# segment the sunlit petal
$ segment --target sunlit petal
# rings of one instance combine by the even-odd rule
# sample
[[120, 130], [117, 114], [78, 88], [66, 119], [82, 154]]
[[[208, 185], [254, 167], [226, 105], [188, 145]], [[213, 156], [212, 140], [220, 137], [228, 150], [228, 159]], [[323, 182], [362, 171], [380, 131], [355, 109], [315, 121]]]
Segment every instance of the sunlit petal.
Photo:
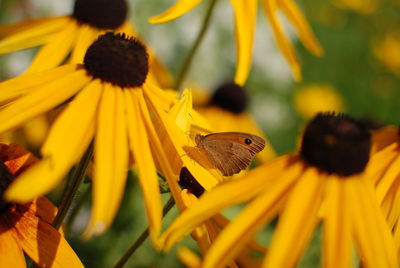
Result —
[[307, 244], [311, 238], [315, 227], [318, 221], [317, 213], [321, 204], [324, 182], [321, 178], [316, 168], [308, 167], [303, 174], [292, 191], [289, 196], [284, 210], [279, 219], [278, 224], [273, 236], [263, 267], [294, 267], [298, 262]]
[[55, 35], [53, 39], [45, 45], [39, 49], [33, 60], [31, 64], [25, 72], [30, 73], [38, 72], [56, 67], [57, 66], [64, 61], [64, 60], [70, 52], [73, 45], [75, 41], [75, 36], [78, 26], [76, 22], [71, 22], [67, 27]]
[[42, 87], [27, 95], [22, 97], [10, 104], [0, 111], [0, 132], [4, 132], [12, 129], [20, 125], [24, 122], [32, 118], [45, 112], [66, 100], [72, 96], [88, 82], [90, 78], [86, 76], [86, 71], [82, 70], [77, 71], [52, 82]]
[[151, 17], [149, 20], [150, 23], [162, 23], [167, 22], [176, 18], [184, 14], [193, 8], [203, 0], [177, 0], [177, 2], [167, 10], [161, 14], [156, 16]]
[[16, 238], [14, 238], [15, 234], [11, 233], [15, 230], [11, 229], [6, 230], [0, 223], [0, 254], [1, 258], [0, 259], [0, 267], [26, 267], [24, 255], [21, 247], [18, 242]]
[[17, 33], [4, 38], [0, 42], [0, 54], [23, 49], [36, 46], [44, 43], [48, 41], [53, 37], [53, 33], [61, 29], [71, 22], [71, 18], [64, 16], [66, 17], [60, 17], [37, 20], [32, 23], [32, 21], [28, 21], [21, 23], [13, 25], [0, 27], [0, 35], [7, 35], [12, 32], [17, 31]]
[[73, 48], [71, 56], [69, 60], [69, 62], [74, 63], [83, 63], [84, 56], [88, 47], [95, 41], [97, 36], [99, 35], [99, 31], [85, 24], [81, 24], [79, 28], [79, 31], [76, 38], [76, 42]]
[[142, 192], [148, 217], [151, 239], [155, 242], [161, 230], [162, 208], [157, 173], [149, 144], [149, 140], [147, 135], [145, 126], [140, 111], [141, 107], [145, 105], [142, 93], [139, 89], [132, 91], [125, 91], [125, 96], [127, 112], [127, 124], [129, 135], [129, 146], [130, 150], [133, 154], [138, 172], [138, 177]]
[[251, 67], [253, 46], [254, 38], [254, 34], [256, 21], [257, 9], [258, 0], [231, 0], [232, 5], [235, 13], [235, 25], [237, 44], [237, 66], [234, 82], [242, 86], [246, 81]]

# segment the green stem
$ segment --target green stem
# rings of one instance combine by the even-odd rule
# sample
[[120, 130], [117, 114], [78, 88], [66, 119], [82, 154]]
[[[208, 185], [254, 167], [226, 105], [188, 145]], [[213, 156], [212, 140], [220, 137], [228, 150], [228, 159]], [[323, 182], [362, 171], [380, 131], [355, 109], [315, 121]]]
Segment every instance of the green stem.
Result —
[[66, 221], [66, 227], [67, 233], [70, 229], [72, 224], [73, 224], [78, 213], [87, 199], [89, 198], [91, 190], [91, 184], [89, 184], [89, 185], [84, 191], [75, 205], [71, 210], [70, 214]]
[[212, 0], [208, 9], [206, 15], [204, 19], [199, 33], [196, 39], [185, 60], [184, 61], [182, 66], [177, 76], [177, 78], [175, 84], [175, 89], [179, 90], [180, 87], [190, 67], [193, 58], [197, 50], [203, 39], [208, 28], [213, 10], [217, 0]]
[[73, 172], [72, 177], [68, 184], [67, 183], [66, 188], [64, 191], [60, 206], [59, 207], [58, 212], [56, 216], [53, 221], [52, 226], [57, 229], [59, 229], [71, 205], [77, 191], [82, 182], [85, 177], [87, 167], [93, 154], [93, 144], [90, 144], [87, 150], [76, 167]]
[[[125, 253], [114, 267], [115, 268], [121, 268], [125, 265], [128, 260], [141, 245], [147, 238], [149, 235], [149, 228], [147, 227], [136, 240], [132, 245]], [[175, 203], [173, 197], [171, 196], [170, 198], [164, 206], [163, 211], [163, 217], [167, 214], [174, 205]]]

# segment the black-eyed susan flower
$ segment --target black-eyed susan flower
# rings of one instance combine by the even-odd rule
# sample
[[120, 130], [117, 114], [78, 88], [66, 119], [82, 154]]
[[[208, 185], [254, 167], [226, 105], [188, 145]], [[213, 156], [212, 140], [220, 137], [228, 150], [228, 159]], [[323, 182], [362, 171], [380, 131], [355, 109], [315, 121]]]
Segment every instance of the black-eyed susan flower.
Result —
[[[33, 47], [41, 46], [33, 61], [26, 71], [28, 73], [36, 72], [51, 69], [67, 61], [70, 63], [83, 63], [84, 57], [87, 49], [98, 37], [106, 32], [111, 31], [118, 33], [125, 33], [130, 36], [138, 36], [133, 27], [127, 20], [128, 6], [125, 0], [76, 0], [74, 6], [72, 14], [68, 16], [51, 17], [29, 20], [10, 25], [0, 26], [0, 54], [2, 54]], [[150, 73], [149, 78], [159, 83], [160, 86], [167, 87], [171, 85], [171, 77], [164, 71], [164, 67], [155, 57], [149, 49], [149, 61], [150, 69], [154, 71]], [[156, 75], [160, 72], [160, 76]]]
[[[68, 64], [53, 69], [32, 74], [25, 74], [0, 84], [1, 102], [8, 104], [0, 110], [0, 116], [3, 120], [0, 129], [1, 133], [12, 129], [38, 115], [66, 102], [65, 108], [56, 119], [41, 150], [42, 160], [16, 180], [5, 194], [8, 200], [25, 202], [51, 190], [80, 158], [94, 138], [93, 208], [87, 234], [98, 234], [104, 231], [111, 223], [119, 207], [125, 185], [127, 170], [134, 165], [139, 174], [139, 182], [142, 188], [152, 240], [156, 237], [161, 227], [162, 210], [157, 177], [156, 164], [170, 182], [174, 178], [176, 183], [178, 175], [174, 173], [159, 137], [164, 130], [164, 124], [171, 124], [168, 129], [176, 127], [175, 120], [170, 119], [166, 112], [170, 110], [173, 103], [170, 94], [163, 91], [147, 80], [148, 69], [148, 56], [145, 48], [138, 40], [126, 38], [124, 34], [114, 34], [110, 32], [99, 37], [88, 49], [85, 55], [84, 64]], [[203, 183], [207, 189], [212, 187], [218, 182], [208, 176], [204, 176]], [[184, 138], [173, 134], [168, 137]]]
[[56, 207], [44, 197], [40, 197], [28, 203], [22, 204], [11, 203], [6, 201], [2, 198], [4, 191], [14, 179], [36, 161], [31, 154], [27, 152], [19, 146], [15, 144], [10, 145], [0, 144], [0, 267], [26, 267], [24, 253], [28, 255], [31, 260], [42, 267], [84, 267], [79, 259], [62, 235], [55, 229], [51, 225], [57, 211]]
[[[301, 41], [309, 51], [315, 55], [320, 56], [323, 54], [323, 50], [314, 35], [302, 12], [293, 0], [285, 0], [281, 1], [273, 0], [262, 0], [265, 13], [270, 23], [276, 39], [277, 44], [290, 66], [294, 79], [297, 81], [301, 80], [301, 74], [300, 67], [291, 42], [284, 32], [283, 26], [278, 17], [278, 10], [282, 11], [295, 29]], [[234, 82], [242, 86], [247, 79], [249, 73], [252, 60], [252, 54], [257, 11], [259, 1], [255, 0], [241, 1], [243, 0], [230, 1], [234, 10], [237, 45], [237, 67]], [[178, 0], [174, 5], [160, 15], [152, 17], [148, 20], [152, 23], [163, 23], [174, 19], [184, 14], [189, 11], [202, 1], [198, 0]]]
[[368, 267], [397, 267], [396, 247], [376, 198], [374, 190], [365, 170], [368, 161], [371, 144], [369, 131], [363, 125], [343, 115], [326, 114], [318, 114], [306, 128], [303, 137], [300, 152], [281, 156], [264, 165], [252, 170], [246, 175], [217, 187], [200, 198], [198, 203], [182, 213], [170, 226], [161, 237], [160, 246], [167, 249], [200, 223], [227, 207], [247, 200], [251, 200], [235, 219], [223, 230], [211, 247], [203, 262], [202, 267], [222, 267], [234, 258], [261, 227], [279, 215], [279, 220], [263, 263], [261, 267], [293, 267], [298, 263], [317, 225], [322, 224], [323, 239], [322, 246], [323, 267], [351, 267], [353, 256], [353, 246], [357, 248], [362, 265]]
[[392, 126], [388, 126], [379, 130], [374, 132], [374, 139], [376, 151], [371, 157], [370, 163], [367, 171], [376, 190], [376, 196], [385, 216], [390, 229], [394, 234], [396, 244], [398, 248], [398, 256], [400, 261], [400, 205], [400, 189], [400, 143], [399, 128]]

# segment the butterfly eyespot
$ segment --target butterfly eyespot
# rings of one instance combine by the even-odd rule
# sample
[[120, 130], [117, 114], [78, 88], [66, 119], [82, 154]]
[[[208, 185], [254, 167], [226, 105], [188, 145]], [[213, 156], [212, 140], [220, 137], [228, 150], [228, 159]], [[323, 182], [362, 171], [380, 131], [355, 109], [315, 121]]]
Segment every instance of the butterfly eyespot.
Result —
[[252, 140], [247, 138], [246, 137], [245, 142], [248, 146], [249, 145], [252, 143]]

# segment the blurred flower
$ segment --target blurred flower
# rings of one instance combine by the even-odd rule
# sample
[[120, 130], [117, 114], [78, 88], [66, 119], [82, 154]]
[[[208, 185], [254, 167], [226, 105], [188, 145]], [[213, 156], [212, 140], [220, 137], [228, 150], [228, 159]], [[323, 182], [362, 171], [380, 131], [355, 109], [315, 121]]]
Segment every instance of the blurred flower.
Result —
[[364, 170], [369, 159], [370, 143], [370, 134], [363, 125], [345, 116], [326, 113], [317, 115], [307, 127], [304, 133], [300, 152], [281, 156], [267, 164], [251, 170], [247, 175], [224, 184], [207, 193], [191, 208], [185, 211], [174, 221], [160, 238], [160, 244], [167, 249], [202, 222], [229, 206], [245, 201], [251, 200], [241, 213], [227, 226], [212, 245], [205, 258], [202, 267], [221, 267], [235, 257], [260, 228], [279, 215], [278, 223], [262, 267], [292, 267], [296, 265], [312, 236], [315, 227], [321, 222], [323, 223], [323, 243], [322, 247], [324, 267], [351, 267], [354, 242], [356, 244], [363, 267], [397, 267], [397, 259], [394, 242], [377, 201], [371, 183]]
[[[25, 71], [28, 73], [37, 72], [50, 69], [60, 65], [68, 59], [70, 63], [82, 63], [87, 49], [98, 37], [108, 31], [113, 31], [117, 33], [125, 33], [131, 36], [138, 36], [130, 23], [126, 21], [128, 6], [125, 0], [75, 0], [73, 15], [67, 16], [53, 17], [29, 20], [11, 25], [0, 26], [0, 54], [2, 54], [42, 45], [28, 69]], [[163, 87], [167, 87], [171, 85], [171, 77], [164, 72], [159, 76], [157, 76], [158, 70], [163, 70], [165, 67], [154, 57], [153, 53], [149, 49], [149, 61], [150, 69], [154, 71], [149, 75], [150, 79], [154, 79]]]
[[[68, 64], [53, 69], [32, 74], [25, 74], [0, 84], [1, 93], [0, 100], [9, 104], [0, 111], [0, 133], [14, 128], [36, 116], [45, 112], [65, 102], [69, 101], [50, 129], [50, 133], [41, 149], [42, 160], [14, 182], [6, 193], [8, 200], [25, 202], [49, 191], [56, 186], [72, 166], [77, 163], [94, 137], [93, 206], [92, 214], [86, 234], [100, 234], [110, 226], [118, 209], [124, 190], [130, 157], [139, 173], [139, 181], [143, 194], [152, 240], [158, 235], [161, 227], [162, 209], [157, 177], [156, 164], [166, 169], [170, 165], [169, 160], [163, 153], [163, 148], [158, 136], [165, 124], [176, 124], [171, 121], [157, 120], [158, 116], [167, 116], [165, 112], [173, 105], [170, 94], [161, 90], [150, 81], [146, 80], [148, 72], [148, 56], [145, 48], [138, 40], [125, 38], [125, 34], [114, 34], [110, 32], [99, 37], [87, 50], [83, 64]], [[212, 187], [205, 183], [206, 188]], [[172, 181], [172, 174], [168, 179]]]
[[310, 84], [301, 87], [295, 91], [294, 101], [295, 107], [299, 115], [304, 118], [308, 119], [316, 115], [317, 113], [322, 112], [330, 111], [335, 112], [343, 112], [344, 108], [343, 99], [333, 87], [329, 85], [317, 84]]
[[[278, 10], [281, 10], [296, 30], [300, 40], [308, 50], [316, 56], [322, 56], [323, 50], [312, 31], [301, 11], [293, 0], [285, 0], [281, 1], [273, 0], [264, 0], [263, 3], [265, 13], [270, 22], [273, 31], [279, 47], [284, 56], [288, 62], [295, 80], [300, 82], [301, 78], [300, 67], [291, 42], [287, 37], [278, 16]], [[235, 21], [237, 45], [237, 68], [234, 82], [242, 86], [246, 81], [249, 74], [252, 59], [252, 55], [258, 0], [230, 0], [235, 13]], [[178, 0], [175, 4], [163, 13], [148, 20], [152, 23], [163, 23], [177, 18], [189, 11], [202, 1], [200, 0]]]
[[379, 5], [379, 0], [332, 0], [331, 2], [339, 8], [351, 10], [366, 15], [370, 14], [376, 11]]
[[208, 96], [209, 100], [205, 104], [195, 107], [200, 114], [206, 118], [215, 132], [219, 132], [234, 131], [251, 133], [263, 138], [267, 142], [265, 149], [256, 155], [256, 159], [260, 160], [261, 164], [270, 160], [277, 155], [265, 135], [251, 115], [247, 111], [249, 100], [245, 88], [238, 85], [232, 82], [228, 82], [221, 85], [216, 89], [212, 96]]
[[400, 189], [400, 143], [399, 128], [393, 126], [389, 126], [378, 131], [374, 134], [376, 143], [377, 152], [372, 155], [367, 171], [376, 189], [376, 196], [385, 216], [390, 229], [394, 234], [395, 240], [398, 250], [398, 257], [400, 261], [400, 205]]
[[377, 59], [383, 63], [387, 69], [395, 74], [395, 75], [400, 76], [400, 34], [392, 32], [388, 32], [384, 37], [373, 42], [373, 50], [375, 55]]
[[2, 198], [4, 191], [16, 176], [25, 170], [36, 161], [31, 154], [27, 152], [19, 146], [15, 144], [10, 145], [0, 144], [0, 252], [0, 267], [26, 267], [24, 253], [26, 253], [32, 261], [43, 267], [84, 267], [79, 259], [62, 235], [55, 229], [51, 225], [56, 214], [57, 210], [45, 197], [39, 197], [31, 202], [24, 204], [18, 204], [5, 202]]

